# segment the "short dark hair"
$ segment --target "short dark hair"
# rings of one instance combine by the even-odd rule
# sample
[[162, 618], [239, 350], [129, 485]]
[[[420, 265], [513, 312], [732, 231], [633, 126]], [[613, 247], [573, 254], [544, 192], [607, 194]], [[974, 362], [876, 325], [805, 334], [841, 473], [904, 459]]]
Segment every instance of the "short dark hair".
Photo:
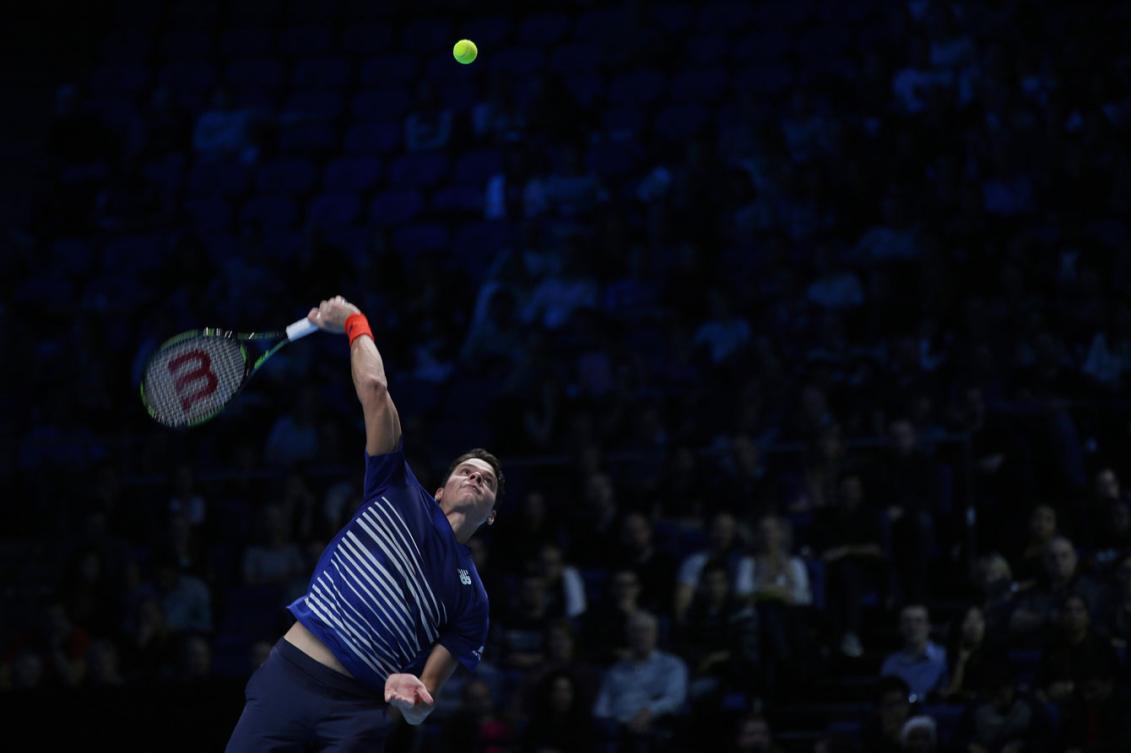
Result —
[[503, 496], [505, 487], [505, 479], [499, 459], [492, 453], [482, 448], [474, 448], [458, 456], [450, 465], [444, 478], [445, 484], [459, 465], [470, 459], [478, 459], [482, 460], [490, 465], [497, 479], [496, 502]]

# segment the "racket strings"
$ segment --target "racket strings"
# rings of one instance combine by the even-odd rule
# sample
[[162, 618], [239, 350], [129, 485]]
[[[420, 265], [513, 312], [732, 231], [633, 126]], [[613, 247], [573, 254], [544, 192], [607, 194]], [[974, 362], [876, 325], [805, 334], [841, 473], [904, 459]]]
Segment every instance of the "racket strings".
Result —
[[162, 424], [172, 427], [184, 427], [198, 423], [218, 413], [240, 388], [246, 374], [246, 354], [240, 344], [228, 338], [208, 337], [193, 337], [162, 348], [150, 359], [143, 380], [145, 401], [151, 415]]

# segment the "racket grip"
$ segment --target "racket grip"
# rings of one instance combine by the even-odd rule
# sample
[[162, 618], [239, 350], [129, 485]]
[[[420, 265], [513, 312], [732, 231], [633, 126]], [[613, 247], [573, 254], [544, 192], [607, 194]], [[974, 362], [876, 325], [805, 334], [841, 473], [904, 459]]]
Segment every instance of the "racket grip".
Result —
[[308, 335], [318, 330], [318, 327], [307, 318], [303, 317], [290, 325], [286, 329], [286, 333], [288, 340], [292, 342]]

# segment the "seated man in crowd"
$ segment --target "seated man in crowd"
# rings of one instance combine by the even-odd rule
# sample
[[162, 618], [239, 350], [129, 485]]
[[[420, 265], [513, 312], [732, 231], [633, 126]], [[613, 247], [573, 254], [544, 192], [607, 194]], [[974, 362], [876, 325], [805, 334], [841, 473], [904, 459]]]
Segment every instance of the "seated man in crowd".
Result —
[[593, 710], [596, 718], [615, 722], [618, 735], [630, 750], [662, 750], [665, 741], [671, 738], [673, 717], [682, 710], [687, 696], [687, 666], [676, 656], [657, 650], [658, 623], [654, 615], [639, 610], [630, 619], [628, 627], [630, 650], [629, 657], [613, 665], [606, 673]]
[[907, 683], [913, 695], [920, 700], [944, 686], [946, 674], [946, 653], [944, 648], [930, 640], [930, 622], [927, 607], [922, 604], [909, 604], [900, 611], [900, 630], [903, 641], [903, 647], [886, 658], [882, 665], [881, 674], [898, 676]]

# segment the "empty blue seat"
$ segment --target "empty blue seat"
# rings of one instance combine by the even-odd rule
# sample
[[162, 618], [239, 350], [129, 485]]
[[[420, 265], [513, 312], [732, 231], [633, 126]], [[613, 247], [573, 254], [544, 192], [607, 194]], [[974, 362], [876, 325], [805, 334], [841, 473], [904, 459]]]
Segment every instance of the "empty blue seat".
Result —
[[560, 41], [569, 34], [572, 24], [571, 19], [564, 14], [555, 12], [531, 14], [521, 23], [518, 33], [518, 40], [521, 44], [534, 46], [553, 45]]
[[425, 18], [409, 21], [403, 26], [400, 36], [401, 49], [407, 51], [417, 51], [430, 54], [448, 53], [452, 44], [452, 23], [446, 19], [433, 16], [429, 18]]
[[416, 74], [420, 64], [419, 58], [415, 55], [407, 54], [393, 54], [367, 60], [363, 63], [361, 73], [361, 84], [366, 87], [379, 88], [389, 88], [397, 84], [408, 84]]
[[285, 153], [319, 153], [331, 150], [337, 146], [337, 130], [328, 122], [317, 120], [308, 120], [285, 125], [280, 128], [278, 142], [280, 150]]
[[412, 101], [411, 97], [406, 88], [361, 91], [355, 95], [351, 104], [351, 112], [354, 119], [360, 121], [387, 121], [400, 122], [407, 113]]
[[191, 61], [183, 61], [167, 64], [161, 68], [158, 75], [158, 80], [162, 83], [167, 84], [175, 90], [185, 90], [197, 92], [207, 92], [213, 88], [217, 79], [217, 71], [210, 63]]
[[663, 90], [666, 84], [666, 78], [660, 71], [651, 69], [643, 69], [617, 75], [609, 84], [609, 97], [611, 101], [621, 103], [635, 103], [639, 104], [651, 102], [657, 98]]
[[221, 160], [208, 160], [195, 163], [189, 173], [188, 186], [188, 195], [199, 196], [211, 196], [215, 195], [234, 196], [245, 192], [248, 187], [250, 179], [248, 168], [242, 164]]
[[347, 52], [355, 54], [379, 54], [384, 52], [388, 49], [392, 36], [392, 30], [389, 24], [371, 24], [351, 24], [342, 32], [342, 48]]
[[502, 153], [496, 149], [477, 149], [461, 155], [457, 160], [453, 171], [452, 178], [455, 183], [483, 185], [491, 176], [499, 172], [502, 168]]
[[578, 19], [574, 34], [575, 41], [589, 41], [607, 48], [616, 47], [622, 47], [628, 30], [628, 19], [625, 10], [617, 8], [586, 11]]
[[400, 188], [422, 188], [435, 186], [444, 177], [448, 170], [449, 164], [447, 153], [442, 151], [408, 153], [394, 160], [389, 167], [388, 177], [391, 185]]
[[582, 105], [587, 105], [603, 96], [605, 87], [603, 78], [599, 73], [581, 71], [565, 74], [564, 81], [566, 86]]
[[649, 16], [662, 30], [670, 34], [683, 34], [693, 27], [695, 11], [692, 6], [685, 4], [666, 4], [649, 8]]
[[97, 98], [112, 96], [126, 95], [133, 96], [140, 92], [149, 82], [149, 71], [144, 65], [118, 65], [102, 66], [95, 70], [90, 79], [90, 90], [92, 95]]
[[354, 192], [345, 194], [323, 194], [316, 198], [311, 204], [308, 214], [308, 225], [323, 227], [338, 227], [351, 224], [357, 219], [361, 210], [361, 200]]
[[645, 124], [644, 114], [638, 109], [633, 107], [622, 107], [605, 111], [602, 128], [612, 136], [622, 138], [636, 134], [642, 131]]
[[790, 68], [784, 65], [760, 65], [741, 69], [737, 76], [736, 84], [741, 88], [749, 89], [756, 93], [768, 95], [775, 95], [783, 92], [790, 87], [794, 80], [794, 75]]
[[295, 64], [292, 82], [294, 86], [315, 88], [320, 87], [344, 87], [349, 84], [351, 75], [351, 66], [347, 60], [340, 58], [314, 58], [298, 60]]
[[434, 194], [431, 205], [433, 209], [439, 212], [470, 214], [481, 216], [484, 208], [484, 189], [482, 185], [457, 184], [437, 189]]
[[346, 135], [345, 152], [352, 154], [388, 154], [394, 150], [400, 145], [403, 134], [403, 125], [398, 122], [379, 122], [375, 123], [361, 123], [350, 128]]
[[160, 52], [163, 58], [170, 61], [203, 61], [209, 58], [214, 48], [214, 38], [210, 32], [177, 28], [173, 28], [165, 34], [159, 46]]
[[276, 231], [289, 229], [294, 225], [297, 214], [296, 203], [289, 198], [282, 196], [257, 196], [247, 202], [240, 214], [240, 223], [258, 222], [264, 229], [269, 228]]
[[587, 155], [587, 164], [592, 171], [601, 177], [616, 177], [623, 176], [635, 170], [641, 166], [643, 156], [639, 147], [634, 141], [602, 141], [590, 145]]
[[301, 194], [309, 192], [314, 187], [318, 173], [312, 161], [300, 158], [277, 160], [265, 163], [259, 166], [256, 177], [256, 191], [265, 194]]
[[782, 61], [792, 48], [792, 41], [788, 32], [782, 29], [770, 28], [758, 28], [757, 30], [741, 38], [729, 50], [731, 60], [740, 63], [744, 63], [748, 61]]
[[145, 64], [152, 54], [158, 37], [138, 28], [116, 29], [108, 32], [100, 46], [100, 59], [106, 63], [117, 64]]
[[420, 193], [414, 190], [408, 190], [394, 189], [380, 194], [374, 198], [370, 206], [370, 218], [373, 222], [385, 225], [393, 225], [402, 224], [410, 220], [420, 213], [423, 207], [423, 203]]
[[412, 254], [426, 252], [440, 251], [449, 248], [449, 235], [446, 227], [436, 224], [423, 224], [406, 226], [395, 231], [393, 237], [393, 246], [399, 253]]
[[330, 50], [333, 38], [333, 31], [329, 26], [321, 25], [308, 25], [281, 29], [278, 35], [278, 45], [280, 50], [289, 55], [312, 55], [324, 53]]
[[381, 161], [372, 157], [343, 157], [334, 160], [327, 164], [324, 174], [323, 186], [328, 192], [365, 191], [373, 188], [381, 175]]
[[550, 55], [547, 65], [549, 70], [560, 73], [569, 73], [581, 71], [594, 71], [599, 68], [601, 61], [601, 53], [599, 48], [591, 44], [583, 42], [563, 45], [559, 47]]
[[708, 66], [717, 64], [724, 60], [729, 50], [730, 46], [725, 38], [720, 35], [699, 35], [687, 39], [684, 45], [683, 56], [681, 68], [685, 66]]
[[235, 60], [229, 63], [225, 72], [225, 80], [234, 86], [246, 88], [267, 88], [276, 89], [281, 87], [284, 82], [284, 67], [280, 61], [266, 58], [246, 59]]
[[222, 54], [229, 57], [236, 55], [243, 57], [269, 56], [274, 51], [274, 31], [269, 28], [255, 27], [253, 28], [229, 28], [222, 31], [220, 37], [219, 47]]
[[653, 125], [653, 133], [657, 138], [667, 141], [676, 141], [686, 139], [694, 135], [708, 123], [708, 114], [705, 108], [697, 104], [671, 105], [661, 111], [657, 116]]
[[510, 19], [504, 16], [488, 16], [475, 18], [464, 23], [459, 24], [455, 31], [460, 37], [475, 40], [478, 45], [489, 48], [503, 43], [511, 33], [513, 25]]
[[184, 202], [183, 209], [195, 229], [202, 234], [215, 234], [228, 232], [231, 228], [232, 216], [232, 206], [222, 198], [213, 197], [211, 198], [189, 199]]
[[713, 4], [704, 5], [699, 11], [697, 27], [702, 31], [710, 33], [720, 33], [731, 34], [744, 30], [753, 22], [755, 16], [752, 3], [740, 3]]
[[705, 69], [684, 71], [676, 75], [673, 79], [671, 87], [671, 96], [674, 101], [689, 101], [712, 102], [719, 100], [726, 92], [729, 85], [728, 75], [725, 68], [718, 67]]
[[286, 100], [284, 104], [284, 110], [289, 113], [325, 119], [336, 119], [342, 114], [344, 107], [344, 98], [341, 90], [331, 89], [314, 89], [293, 92]]

